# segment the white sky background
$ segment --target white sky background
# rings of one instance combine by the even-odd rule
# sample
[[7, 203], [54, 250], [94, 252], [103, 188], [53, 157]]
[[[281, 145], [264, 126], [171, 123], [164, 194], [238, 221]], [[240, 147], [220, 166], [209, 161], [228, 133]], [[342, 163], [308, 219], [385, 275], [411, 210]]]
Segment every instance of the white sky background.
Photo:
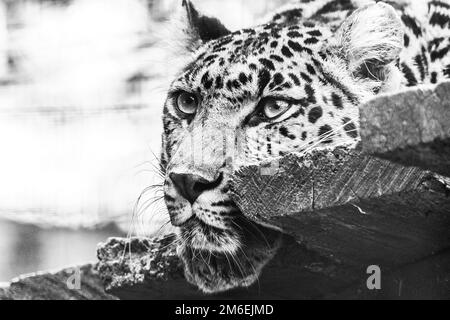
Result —
[[[136, 48], [144, 40], [153, 41], [162, 27], [157, 23], [151, 23], [144, 3], [139, 0], [76, 0], [70, 7], [49, 7], [29, 2], [19, 12], [19, 19], [25, 24], [22, 28], [6, 34], [4, 28], [0, 28], [0, 79], [14, 79], [20, 81], [20, 85], [0, 87], [0, 216], [22, 221], [75, 227], [92, 225], [118, 218], [126, 225], [136, 199], [144, 188], [157, 180], [149, 162], [154, 160], [152, 153], [159, 154], [162, 106], [164, 101], [165, 67], [170, 61], [164, 62], [164, 52], [155, 46], [137, 53]], [[251, 25], [255, 16], [261, 16], [266, 7], [261, 0], [246, 1], [240, 0], [196, 0], [200, 8], [219, 17], [232, 29]], [[153, 79], [143, 87], [142, 95], [128, 96], [124, 82], [134, 72], [144, 69]], [[153, 227], [146, 226], [147, 231], [157, 230], [169, 217], [160, 215], [153, 219], [154, 212], [162, 212], [161, 208], [150, 207], [144, 216]], [[16, 75], [5, 74], [5, 52], [12, 52], [18, 59], [20, 69]], [[162, 5], [162, 10], [172, 11], [179, 1], [169, 0]], [[0, 26], [4, 24], [4, 11], [0, 11]], [[112, 108], [125, 106], [129, 111], [117, 111]]]

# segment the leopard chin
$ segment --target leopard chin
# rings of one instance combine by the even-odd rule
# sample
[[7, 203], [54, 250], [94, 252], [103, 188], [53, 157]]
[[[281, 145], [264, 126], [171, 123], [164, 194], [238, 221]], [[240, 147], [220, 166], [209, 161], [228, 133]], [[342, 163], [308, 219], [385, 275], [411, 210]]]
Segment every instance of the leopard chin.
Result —
[[[252, 286], [258, 279], [263, 268], [274, 256], [282, 242], [282, 233], [277, 230], [257, 224], [242, 218], [235, 233], [224, 234], [215, 238], [210, 238], [206, 235], [203, 248], [185, 238], [188, 234], [193, 235], [185, 227], [180, 234], [181, 240], [178, 249], [178, 254], [184, 264], [186, 280], [196, 286], [203, 292], [207, 294], [219, 293], [233, 289]], [[234, 245], [221, 246], [214, 241], [218, 241]], [[196, 228], [194, 233], [200, 233], [200, 229]], [[197, 224], [197, 221], [191, 221], [190, 224]]]

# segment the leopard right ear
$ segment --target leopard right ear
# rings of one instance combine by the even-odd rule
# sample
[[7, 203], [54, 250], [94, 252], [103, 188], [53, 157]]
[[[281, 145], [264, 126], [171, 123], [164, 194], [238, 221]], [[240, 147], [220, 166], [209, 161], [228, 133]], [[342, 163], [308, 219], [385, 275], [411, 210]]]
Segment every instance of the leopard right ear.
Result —
[[346, 65], [351, 74], [361, 79], [366, 78], [382, 81], [389, 72], [390, 66], [399, 59], [400, 53], [403, 48], [403, 25], [400, 18], [392, 6], [382, 2], [367, 5], [357, 10], [348, 17], [345, 20], [331, 40], [327, 49], [346, 62]]
[[195, 7], [190, 0], [182, 0], [182, 7], [181, 18], [183, 37], [184, 35], [184, 44], [186, 49], [191, 52], [195, 51], [202, 44], [212, 40], [217, 39], [230, 33], [230, 32], [217, 18], [209, 17], [200, 13]]

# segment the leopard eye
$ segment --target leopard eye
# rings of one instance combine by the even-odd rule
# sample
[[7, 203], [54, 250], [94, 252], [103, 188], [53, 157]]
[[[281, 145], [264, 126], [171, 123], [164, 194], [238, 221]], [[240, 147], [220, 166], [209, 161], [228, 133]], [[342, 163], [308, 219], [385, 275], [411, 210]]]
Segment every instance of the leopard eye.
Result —
[[261, 112], [263, 116], [267, 119], [273, 119], [278, 117], [283, 114], [291, 107], [291, 103], [288, 102], [284, 100], [278, 100], [274, 98], [269, 98], [262, 101], [262, 105], [260, 107]]
[[190, 116], [195, 114], [197, 110], [198, 106], [198, 100], [196, 96], [194, 94], [186, 92], [182, 92], [177, 95], [176, 100], [176, 106], [179, 111], [184, 115]]

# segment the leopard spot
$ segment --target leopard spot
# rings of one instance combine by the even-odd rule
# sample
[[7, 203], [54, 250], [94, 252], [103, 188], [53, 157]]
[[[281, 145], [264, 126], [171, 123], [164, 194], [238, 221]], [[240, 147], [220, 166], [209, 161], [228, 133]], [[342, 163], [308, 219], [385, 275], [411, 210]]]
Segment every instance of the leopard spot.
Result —
[[283, 55], [289, 58], [293, 57], [293, 54], [288, 47], [284, 46], [283, 45], [281, 52]]
[[311, 109], [308, 114], [308, 118], [309, 122], [313, 124], [316, 123], [319, 118], [322, 117], [323, 113], [322, 108], [318, 106]]
[[324, 125], [319, 128], [319, 132], [318, 133], [319, 137], [322, 141], [320, 142], [325, 143], [330, 143], [333, 141], [332, 136], [332, 132], [333, 132], [332, 128], [328, 125]]

